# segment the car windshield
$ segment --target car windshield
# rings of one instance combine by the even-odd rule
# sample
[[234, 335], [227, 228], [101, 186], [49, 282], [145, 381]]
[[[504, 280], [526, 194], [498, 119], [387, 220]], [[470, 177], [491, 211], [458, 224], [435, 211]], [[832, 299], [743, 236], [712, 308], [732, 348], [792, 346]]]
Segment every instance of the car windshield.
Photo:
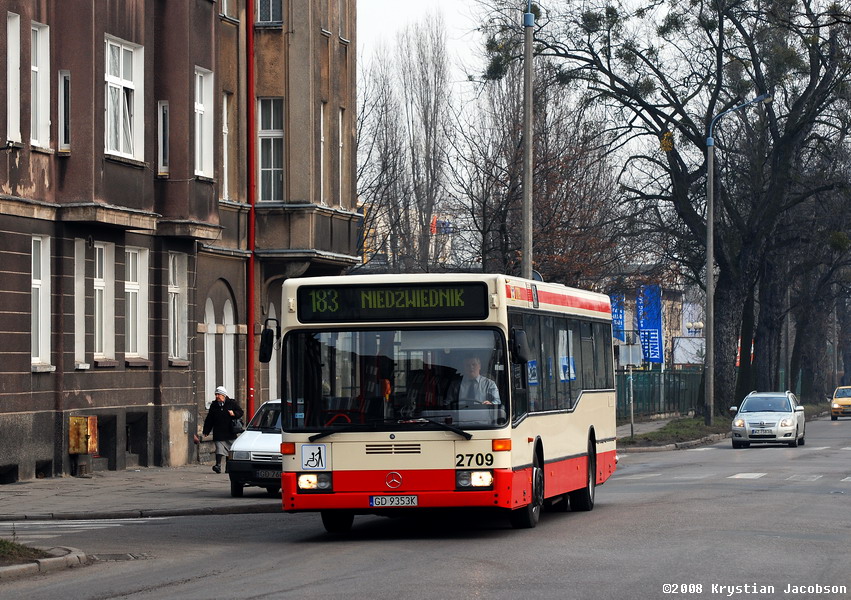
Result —
[[284, 426], [287, 431], [331, 432], [386, 430], [461, 430], [500, 427], [508, 422], [507, 370], [503, 335], [496, 329], [448, 328], [442, 329], [314, 330], [290, 333], [285, 340], [286, 358], [284, 392], [286, 402]]
[[277, 402], [273, 403], [265, 403], [259, 408], [247, 426], [247, 430], [255, 430], [281, 432], [281, 404]]
[[791, 412], [791, 408], [787, 397], [776, 396], [778, 397], [753, 397], [746, 400], [741, 409], [741, 412]]
[[835, 392], [834, 397], [839, 398], [846, 398], [851, 397], [851, 387], [846, 388], [837, 388]]

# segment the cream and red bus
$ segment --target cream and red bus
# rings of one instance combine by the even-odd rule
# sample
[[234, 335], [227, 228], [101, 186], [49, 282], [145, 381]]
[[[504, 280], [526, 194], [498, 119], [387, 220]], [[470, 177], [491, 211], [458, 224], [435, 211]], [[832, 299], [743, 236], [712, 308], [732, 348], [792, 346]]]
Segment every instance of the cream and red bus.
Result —
[[588, 511], [594, 507], [596, 486], [606, 481], [616, 469], [616, 402], [614, 386], [610, 300], [606, 295], [550, 283], [490, 274], [445, 274], [437, 275], [362, 275], [289, 279], [283, 284], [282, 446], [282, 504], [286, 512], [319, 511], [327, 531], [337, 533], [349, 531], [357, 514], [389, 514], [427, 508], [475, 507], [503, 509], [515, 527], [535, 527], [542, 509]]

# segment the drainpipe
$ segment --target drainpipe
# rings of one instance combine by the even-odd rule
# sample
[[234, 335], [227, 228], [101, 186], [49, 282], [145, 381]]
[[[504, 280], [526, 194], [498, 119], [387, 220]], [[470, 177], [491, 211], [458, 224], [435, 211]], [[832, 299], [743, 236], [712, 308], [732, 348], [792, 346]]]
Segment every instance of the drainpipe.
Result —
[[246, 57], [247, 147], [247, 193], [249, 206], [248, 223], [248, 246], [249, 254], [247, 270], [247, 283], [246, 302], [247, 306], [246, 319], [248, 328], [246, 349], [247, 355], [247, 389], [246, 420], [253, 416], [255, 408], [255, 359], [254, 355], [255, 341], [254, 329], [255, 317], [255, 208], [256, 186], [256, 154], [255, 127], [256, 113], [255, 90], [254, 34], [254, 0], [246, 0]]

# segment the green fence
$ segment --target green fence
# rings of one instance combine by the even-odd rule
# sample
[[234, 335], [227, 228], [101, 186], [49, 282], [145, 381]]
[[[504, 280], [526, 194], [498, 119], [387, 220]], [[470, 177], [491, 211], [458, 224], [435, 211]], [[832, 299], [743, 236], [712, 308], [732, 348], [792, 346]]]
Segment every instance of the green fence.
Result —
[[617, 401], [617, 419], [622, 420], [630, 419], [630, 394], [632, 395], [633, 413], [635, 417], [644, 417], [656, 415], [675, 414], [685, 415], [694, 410], [703, 402], [703, 380], [701, 371], [633, 371], [630, 378], [629, 372], [617, 372], [616, 377]]

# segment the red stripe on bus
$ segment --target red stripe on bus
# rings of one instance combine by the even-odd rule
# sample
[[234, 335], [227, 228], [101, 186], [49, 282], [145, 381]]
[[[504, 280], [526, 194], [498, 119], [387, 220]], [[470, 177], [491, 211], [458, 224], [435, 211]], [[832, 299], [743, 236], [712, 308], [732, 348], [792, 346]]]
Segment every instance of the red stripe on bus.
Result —
[[[538, 295], [539, 303], [603, 313], [607, 314], [611, 314], [611, 306], [609, 302], [581, 297], [573, 295], [543, 290], [538, 290]], [[506, 285], [506, 297], [532, 302], [533, 301], [531, 289], [516, 286]], [[518, 292], [523, 295], [519, 298], [516, 297]]]

